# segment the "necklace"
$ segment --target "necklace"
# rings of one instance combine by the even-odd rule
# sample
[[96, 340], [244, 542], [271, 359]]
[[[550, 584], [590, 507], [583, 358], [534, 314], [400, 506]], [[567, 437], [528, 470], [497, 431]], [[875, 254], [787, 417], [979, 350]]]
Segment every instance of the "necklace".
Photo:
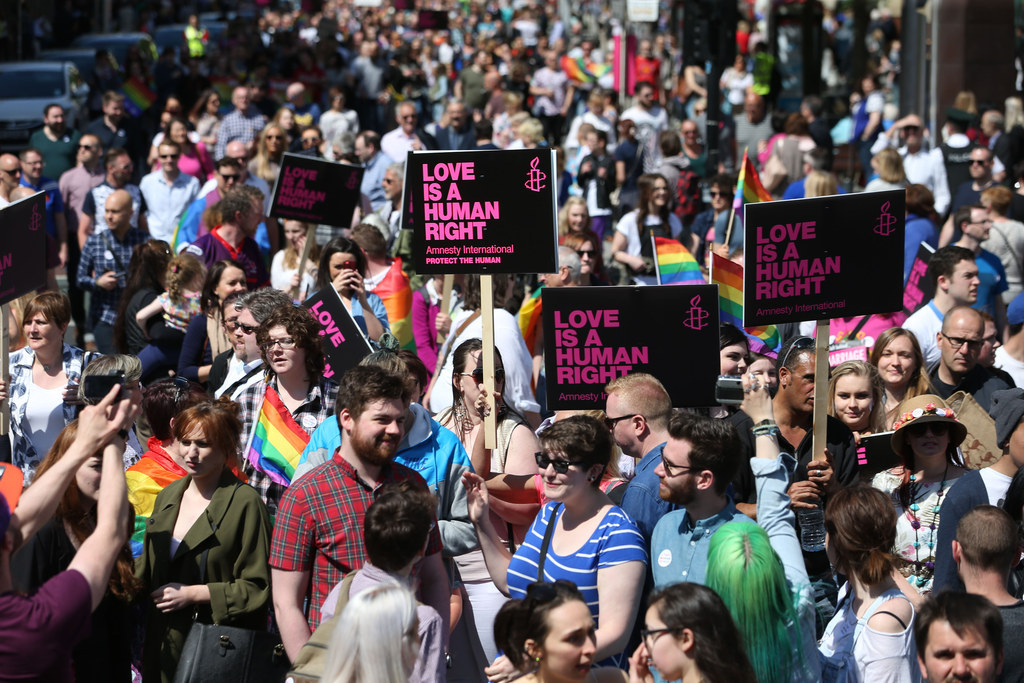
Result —
[[917, 484], [916, 475], [910, 474], [910, 482], [912, 490], [912, 502], [908, 508], [912, 518], [911, 525], [914, 530], [915, 538], [913, 545], [915, 553], [912, 575], [907, 577], [908, 583], [918, 588], [923, 587], [932, 577], [934, 573], [935, 547], [935, 535], [939, 523], [941, 508], [941, 503], [949, 465], [948, 458], [946, 464], [935, 502], [931, 509], [932, 519], [928, 527], [931, 532], [930, 539], [926, 544], [929, 550], [929, 556], [922, 562], [920, 557], [921, 545], [919, 533], [922, 524], [921, 519], [919, 502], [927, 497], [927, 492], [919, 498], [915, 496]]

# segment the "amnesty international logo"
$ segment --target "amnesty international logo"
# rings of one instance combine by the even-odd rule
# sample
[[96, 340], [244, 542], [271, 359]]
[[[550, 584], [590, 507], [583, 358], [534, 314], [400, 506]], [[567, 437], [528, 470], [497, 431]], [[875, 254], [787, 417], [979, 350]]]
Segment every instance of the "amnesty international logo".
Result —
[[538, 169], [539, 157], [534, 157], [530, 164], [531, 169], [528, 174], [528, 179], [523, 185], [528, 189], [535, 192], [539, 192], [546, 187], [545, 181], [548, 175]]
[[878, 221], [874, 228], [874, 232], [882, 236], [888, 237], [894, 232], [897, 221], [897, 217], [889, 213], [890, 203], [887, 201], [881, 206]]
[[697, 295], [690, 300], [691, 307], [688, 312], [687, 317], [682, 324], [691, 329], [698, 331], [707, 326], [710, 315], [709, 311], [700, 307], [701, 296]]
[[357, 175], [355, 172], [351, 172], [347, 181], [346, 185], [348, 190], [352, 190], [356, 187], [357, 183]]
[[33, 207], [29, 226], [29, 230], [36, 231], [42, 226], [43, 219], [39, 209], [39, 205], [37, 204]]

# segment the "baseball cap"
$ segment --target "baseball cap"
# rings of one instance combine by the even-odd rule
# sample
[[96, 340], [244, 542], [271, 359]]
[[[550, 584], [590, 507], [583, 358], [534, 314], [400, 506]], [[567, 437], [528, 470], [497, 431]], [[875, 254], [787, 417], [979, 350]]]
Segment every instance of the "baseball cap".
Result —
[[1024, 294], [1016, 296], [1007, 307], [1006, 313], [1008, 324], [1013, 325], [1024, 323]]
[[11, 515], [15, 508], [22, 491], [24, 480], [20, 468], [8, 463], [0, 463], [0, 536], [6, 533], [9, 526]]

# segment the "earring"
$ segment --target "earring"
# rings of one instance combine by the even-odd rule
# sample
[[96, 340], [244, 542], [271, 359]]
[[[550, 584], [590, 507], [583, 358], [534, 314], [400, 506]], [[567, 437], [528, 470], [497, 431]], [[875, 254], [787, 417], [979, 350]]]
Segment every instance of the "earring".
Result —
[[595, 481], [595, 477], [593, 476], [589, 476], [587, 479], [588, 482], [592, 482]]

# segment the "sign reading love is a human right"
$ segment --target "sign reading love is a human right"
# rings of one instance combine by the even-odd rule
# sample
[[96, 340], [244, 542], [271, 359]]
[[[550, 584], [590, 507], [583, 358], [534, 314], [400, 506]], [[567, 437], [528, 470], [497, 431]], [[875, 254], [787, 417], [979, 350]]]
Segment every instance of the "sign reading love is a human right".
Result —
[[297, 154], [285, 154], [274, 190], [270, 214], [275, 217], [349, 228], [361, 195], [361, 185], [364, 169], [360, 167]]
[[323, 376], [339, 381], [345, 372], [355, 366], [373, 350], [335, 289], [331, 285], [321, 289], [308, 299], [303, 304], [320, 324], [321, 345], [327, 364]]
[[430, 274], [469, 273], [551, 273], [557, 269], [557, 177], [554, 151], [549, 149], [530, 150], [435, 151], [410, 152], [407, 160], [403, 199], [402, 228], [411, 230], [414, 237], [414, 256], [417, 272]]
[[719, 318], [717, 285], [684, 285], [680, 286], [608, 287], [545, 287], [542, 291], [542, 318], [544, 341], [546, 391], [549, 409], [604, 409], [607, 396], [603, 390], [609, 381], [634, 372], [647, 372], [662, 381], [676, 407], [714, 406], [715, 383], [719, 372]]
[[744, 326], [755, 326], [893, 312], [902, 309], [905, 212], [905, 191], [888, 191], [840, 195], [798, 200], [753, 203], [745, 205], [744, 226]]
[[45, 193], [38, 193], [13, 203], [0, 210], [0, 297], [0, 304], [5, 304], [23, 295], [46, 286], [46, 240]]

